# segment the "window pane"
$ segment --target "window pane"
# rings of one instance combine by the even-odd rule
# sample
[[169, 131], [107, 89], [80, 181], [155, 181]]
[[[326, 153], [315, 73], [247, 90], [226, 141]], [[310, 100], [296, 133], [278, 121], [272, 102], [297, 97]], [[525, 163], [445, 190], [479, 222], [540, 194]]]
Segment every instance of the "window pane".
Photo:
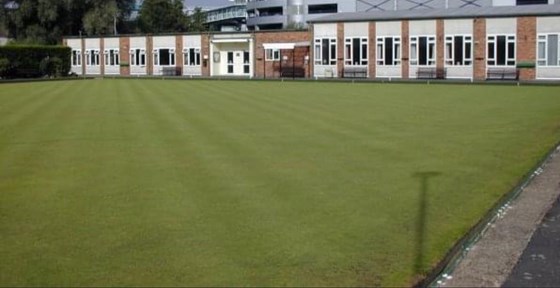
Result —
[[505, 65], [506, 63], [506, 37], [504, 36], [498, 36], [497, 39], [497, 45], [496, 54], [497, 65]]
[[544, 42], [540, 41], [538, 44], [538, 59], [546, 59], [546, 42]]
[[419, 37], [418, 50], [419, 54], [418, 58], [419, 58], [418, 64], [421, 65], [427, 65], [428, 60], [427, 57], [428, 50], [427, 43], [427, 38], [425, 37]]
[[393, 57], [393, 38], [388, 37], [388, 38], [385, 39], [385, 65], [392, 65], [394, 64]]
[[472, 59], [472, 43], [470, 42], [466, 42], [465, 44], [465, 48], [464, 55], [465, 59]]
[[559, 65], [558, 64], [558, 44], [559, 40], [558, 35], [549, 35], [548, 38], [548, 53], [547, 64], [553, 66]]
[[463, 65], [463, 37], [461, 36], [456, 36], [454, 39], [454, 64], [457, 65]]
[[353, 50], [352, 61], [354, 65], [359, 65], [360, 63], [360, 42], [361, 42], [359, 38], [354, 38], [353, 41]]

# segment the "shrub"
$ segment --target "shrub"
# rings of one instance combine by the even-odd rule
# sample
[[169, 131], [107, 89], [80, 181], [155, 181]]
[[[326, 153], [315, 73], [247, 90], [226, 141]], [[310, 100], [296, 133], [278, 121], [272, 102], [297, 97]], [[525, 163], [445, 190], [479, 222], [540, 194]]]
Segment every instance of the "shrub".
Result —
[[36, 46], [15, 45], [0, 47], [0, 59], [4, 58], [9, 59], [9, 69], [1, 70], [7, 75], [2, 75], [3, 78], [28, 78], [41, 77], [46, 75], [59, 77], [68, 75], [71, 68], [71, 50], [69, 47], [57, 46]]
[[9, 78], [9, 76], [12, 72], [13, 68], [10, 63], [9, 59], [5, 58], [0, 58], [0, 78]]

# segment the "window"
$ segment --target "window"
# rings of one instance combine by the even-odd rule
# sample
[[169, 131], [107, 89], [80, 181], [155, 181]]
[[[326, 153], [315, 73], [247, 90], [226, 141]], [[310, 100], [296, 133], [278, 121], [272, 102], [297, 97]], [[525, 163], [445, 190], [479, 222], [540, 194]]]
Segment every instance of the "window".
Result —
[[265, 60], [268, 61], [279, 61], [280, 59], [280, 50], [278, 49], [265, 49]]
[[105, 61], [105, 65], [108, 66], [118, 66], [119, 64], [119, 50], [117, 49], [110, 49], [104, 51]]
[[560, 34], [538, 34], [538, 44], [537, 51], [538, 49], [537, 62], [538, 66], [560, 66]]
[[388, 66], [396, 66], [401, 65], [401, 37], [377, 37], [377, 46], [376, 57], [377, 65]]
[[514, 66], [516, 63], [515, 51], [516, 37], [513, 35], [489, 35], [487, 43], [487, 64], [490, 66]]
[[451, 66], [468, 66], [472, 65], [472, 36], [458, 35], [452, 36], [445, 36], [445, 61], [446, 65]]
[[155, 49], [153, 50], [154, 58], [154, 65], [159, 66], [174, 66], [175, 64], [175, 49]]
[[81, 66], [82, 59], [81, 50], [73, 50], [72, 53], [72, 66]]
[[337, 49], [336, 38], [315, 38], [315, 45], [314, 56], [316, 65], [336, 65], [337, 61]]
[[521, 5], [527, 5], [544, 4], [544, 5], [548, 4], [548, 0], [517, 0], [516, 3], [516, 5], [520, 6]]
[[201, 62], [200, 48], [186, 48], [183, 50], [184, 60], [184, 66], [200, 66]]
[[146, 53], [145, 49], [131, 49], [130, 52], [130, 57], [131, 57], [130, 61], [130, 65], [133, 66], [145, 66], [146, 64]]
[[414, 36], [410, 38], [410, 65], [431, 66], [436, 64], [435, 36]]
[[308, 14], [315, 14], [334, 13], [338, 13], [338, 4], [334, 3], [336, 4], [327, 4], [309, 5], [308, 8]]
[[99, 66], [100, 64], [100, 54], [99, 50], [89, 49], [91, 50], [86, 50], [86, 65], [89, 66]]
[[345, 38], [345, 65], [368, 65], [368, 39], [364, 37], [365, 38]]

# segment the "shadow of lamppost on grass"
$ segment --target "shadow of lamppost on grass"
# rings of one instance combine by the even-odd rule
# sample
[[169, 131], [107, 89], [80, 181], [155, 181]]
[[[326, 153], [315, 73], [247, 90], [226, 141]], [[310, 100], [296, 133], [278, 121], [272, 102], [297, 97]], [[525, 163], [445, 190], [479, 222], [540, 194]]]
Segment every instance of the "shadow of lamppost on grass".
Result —
[[417, 275], [423, 272], [422, 267], [424, 260], [425, 241], [427, 220], [427, 213], [429, 204], [428, 197], [429, 188], [430, 180], [441, 175], [443, 173], [432, 171], [427, 171], [425, 172], [417, 172], [412, 175], [414, 178], [418, 178], [420, 182], [419, 204], [418, 215], [416, 225], [416, 242], [414, 266], [414, 270]]

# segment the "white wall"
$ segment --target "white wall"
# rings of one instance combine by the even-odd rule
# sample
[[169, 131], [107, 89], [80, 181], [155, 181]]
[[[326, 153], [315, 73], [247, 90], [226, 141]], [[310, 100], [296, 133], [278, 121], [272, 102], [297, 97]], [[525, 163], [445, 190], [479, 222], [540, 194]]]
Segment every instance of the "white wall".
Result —
[[[116, 38], [105, 38], [104, 41], [104, 52], [105, 50], [114, 49], [119, 49], [120, 43], [119, 38], [114, 37]], [[111, 66], [107, 65], [105, 65], [105, 71], [104, 71], [106, 75], [119, 75], [120, 73], [120, 66], [118, 65]], [[105, 61], [105, 55], [103, 55], [102, 61]], [[123, 59], [119, 59], [119, 61], [123, 61], [124, 60]], [[128, 61], [128, 59], [124, 59], [126, 61]]]
[[[332, 38], [337, 38], [337, 24], [315, 24], [314, 27], [314, 38]], [[314, 64], [314, 77], [337, 77], [337, 65], [320, 65]], [[310, 48], [314, 50], [314, 39], [313, 39], [311, 43], [312, 47]], [[310, 61], [314, 61], [313, 59]]]
[[[473, 38], [473, 25], [474, 27], [473, 19], [455, 19], [451, 20], [444, 20], [444, 32], [446, 36], [459, 35], [469, 35]], [[454, 79], [472, 79], [474, 71], [472, 64], [469, 66], [451, 66], [445, 65], [447, 72], [447, 78]], [[473, 42], [472, 51], [470, 52], [474, 53], [474, 41]], [[444, 48], [445, 50], [445, 43]]]
[[517, 18], [487, 18], [486, 21], [486, 32], [488, 35], [493, 34], [517, 34]]
[[[100, 49], [100, 39], [98, 38], [92, 38], [88, 39], [85, 39], [85, 50], [96, 50], [101, 52]], [[100, 52], [100, 62], [98, 66], [95, 66], [87, 65], [87, 58], [85, 62], [82, 64], [86, 65], [86, 74], [89, 75], [99, 75], [101, 72], [101, 67], [100, 65], [103, 60]], [[88, 57], [88, 55], [85, 56]], [[85, 52], [84, 50], [83, 53]]]
[[353, 22], [349, 23], [344, 23], [344, 36], [347, 37], [368, 37], [369, 35], [369, 23], [365, 22]]
[[[560, 34], [560, 17], [537, 17], [537, 34]], [[560, 67], [556, 66], [537, 66], [536, 73], [536, 79], [553, 79], [557, 80], [560, 79]]]
[[[148, 56], [152, 51], [147, 51], [146, 44], [146, 37], [130, 37], [130, 50], [133, 49], [145, 49], [146, 51], [146, 64], [147, 64], [147, 60]], [[147, 66], [145, 65], [143, 66], [134, 66], [130, 65], [130, 74], [133, 75], [146, 75], [147, 73]], [[130, 56], [128, 60], [130, 64], [131, 64]], [[121, 59], [122, 62], [125, 59]]]
[[[81, 60], [83, 60], [83, 59], [83, 55], [84, 51], [82, 51], [81, 41], [83, 40], [79, 39], [68, 39], [67, 42], [67, 46], [71, 48], [73, 50], [79, 50], [81, 53], [80, 57], [82, 58]], [[83, 62], [82, 65], [78, 65], [76, 66], [72, 65], [71, 68], [71, 72], [76, 74], [77, 75], [82, 75], [82, 68]]]
[[[388, 22], [376, 22], [376, 36], [380, 37], [393, 36], [401, 36], [401, 46], [403, 42], [402, 35], [402, 21], [390, 21]], [[376, 66], [376, 78], [402, 78], [402, 71], [401, 64], [397, 66]], [[370, 55], [370, 62], [373, 64], [376, 59], [376, 55]], [[401, 54], [402, 52], [402, 47], [401, 48]]]
[[[424, 20], [420, 21], [409, 21], [409, 36], [432, 36], [437, 36], [436, 20]], [[417, 65], [409, 65], [409, 78], [412, 79], [417, 77], [417, 73], [418, 67]], [[438, 51], [436, 47], [435, 55], [435, 60], [437, 57]], [[439, 39], [435, 37], [436, 43], [437, 48], [437, 43]], [[405, 55], [405, 57], [410, 57], [410, 55]], [[409, 51], [410, 54], [410, 48]]]
[[[187, 36], [183, 36], [183, 48], [201, 48], [201, 41], [202, 43], [201, 35], [185, 35]], [[198, 76], [202, 75], [202, 66], [189, 66], [184, 65], [183, 70], [183, 75], [189, 75]], [[184, 57], [183, 51], [179, 51], [178, 53], [179, 57]], [[202, 52], [201, 55], [201, 65], [202, 65], [203, 57]]]
[[390, 21], [388, 22], [377, 22], [376, 25], [376, 35], [379, 36], [401, 36], [402, 32], [402, 22], [400, 21]]

